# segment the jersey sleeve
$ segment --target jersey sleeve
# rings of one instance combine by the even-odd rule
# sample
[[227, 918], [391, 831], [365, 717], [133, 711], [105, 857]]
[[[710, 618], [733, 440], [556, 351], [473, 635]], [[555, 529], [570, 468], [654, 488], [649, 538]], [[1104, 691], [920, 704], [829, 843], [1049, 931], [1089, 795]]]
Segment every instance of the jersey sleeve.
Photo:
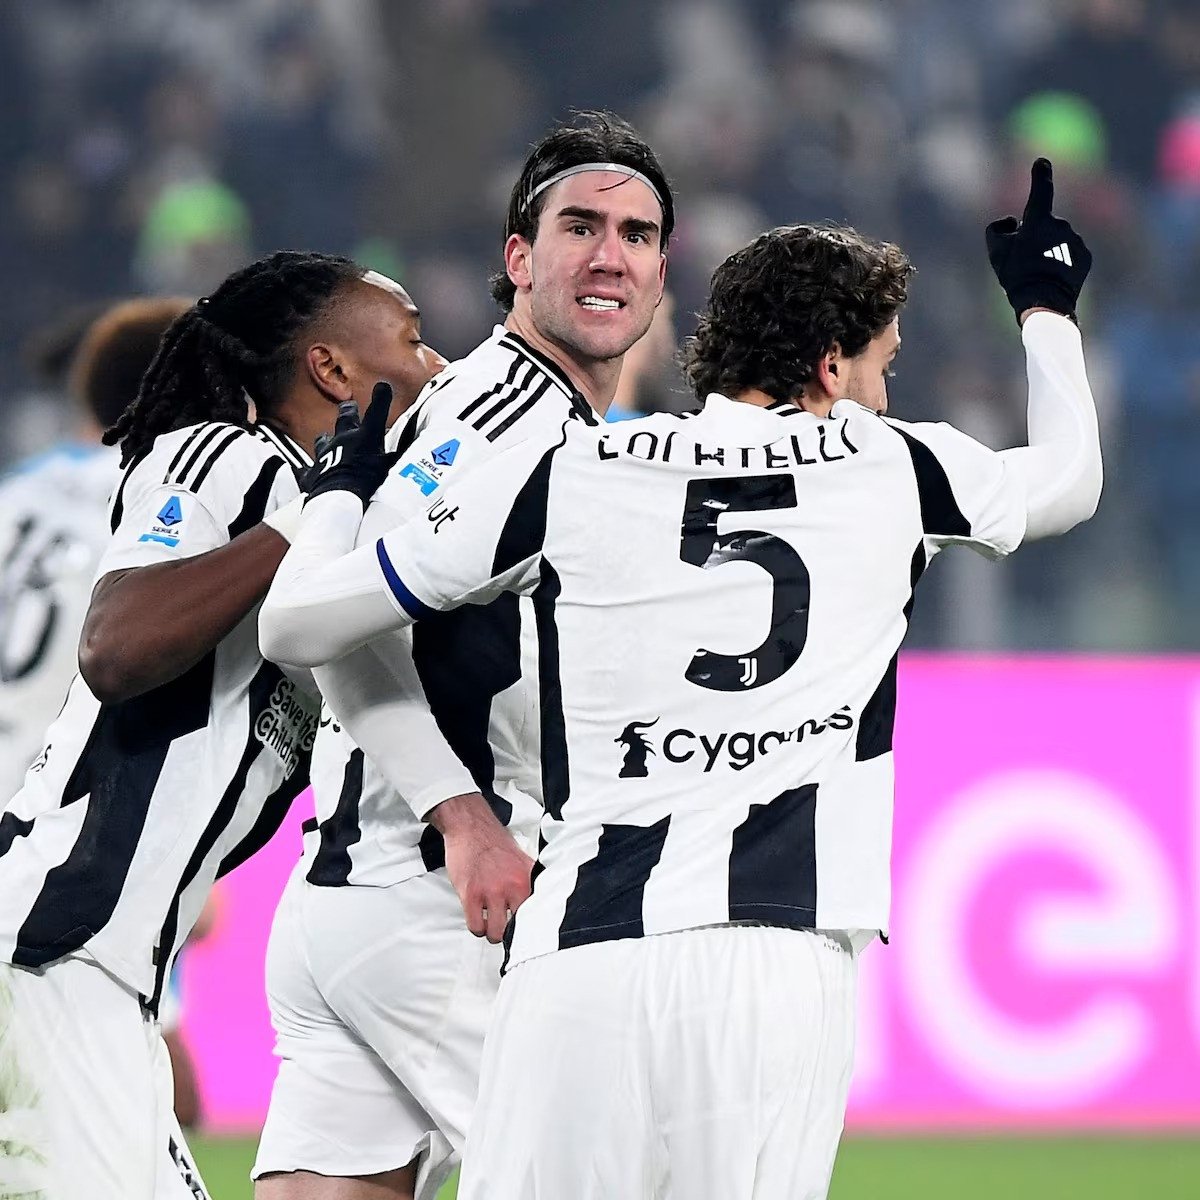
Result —
[[1103, 465], [1097, 413], [1087, 376], [1080, 333], [1072, 321], [1055, 313], [1037, 312], [1027, 318], [1022, 329], [1028, 380], [1028, 444], [1001, 452], [1006, 465], [1023, 480], [1027, 499], [1026, 540], [1061, 534], [1094, 515], [1103, 485]]
[[[484, 434], [457, 416], [456, 389], [452, 386], [431, 396], [397, 439], [394, 430], [406, 423], [399, 420], [393, 428], [393, 448], [399, 450], [400, 457], [378, 490], [364, 517], [364, 530], [381, 532], [420, 514], [433, 504], [444, 489], [466, 473], [497, 455], [497, 448]], [[374, 510], [380, 506], [385, 510], [381, 515]]]
[[535, 578], [546, 530], [549, 475], [556, 450], [536, 442], [513, 446], [478, 469], [425, 510], [424, 517], [390, 531], [374, 543], [378, 565], [396, 612], [411, 620], [468, 603], [486, 603], [505, 591], [526, 591]]
[[413, 662], [410, 630], [399, 630], [376, 639], [314, 672], [325, 702], [343, 728], [418, 819], [425, 819], [432, 808], [450, 797], [476, 791], [476, 782], [446, 741], [432, 713]]
[[299, 494], [294, 475], [283, 458], [245, 429], [232, 426], [214, 425], [198, 429], [194, 447], [172, 441], [154, 449], [132, 468], [115, 501], [113, 537], [99, 565], [97, 576], [116, 570], [191, 557], [223, 546]]
[[926, 546], [931, 556], [946, 545], [965, 545], [990, 558], [1003, 558], [1021, 543], [1025, 530], [1027, 508], [1023, 480], [1006, 463], [1002, 455], [946, 423], [906, 423], [889, 419], [888, 423], [903, 440], [911, 458], [919, 499], [921, 520]]
[[260, 642], [266, 658], [302, 666], [318, 666], [340, 657], [386, 631], [405, 627], [421, 617], [470, 602], [485, 603], [504, 591], [523, 591], [532, 586], [545, 534], [549, 473], [555, 450], [529, 441], [503, 452], [439, 494], [421, 515], [346, 553], [356, 540], [363, 515], [355, 497], [343, 492], [318, 496], [305, 506], [299, 531], [277, 573], [260, 612]]
[[1068, 319], [1056, 313], [1040, 312], [1029, 315], [1022, 328], [1028, 379], [1028, 444], [995, 453], [948, 425], [912, 425], [887, 421], [908, 443], [920, 491], [922, 520], [930, 550], [955, 542], [967, 544], [991, 557], [1003, 556], [1022, 541], [1064, 533], [1096, 512], [1103, 484], [1103, 465], [1096, 409], [1088, 381], [1079, 329]]

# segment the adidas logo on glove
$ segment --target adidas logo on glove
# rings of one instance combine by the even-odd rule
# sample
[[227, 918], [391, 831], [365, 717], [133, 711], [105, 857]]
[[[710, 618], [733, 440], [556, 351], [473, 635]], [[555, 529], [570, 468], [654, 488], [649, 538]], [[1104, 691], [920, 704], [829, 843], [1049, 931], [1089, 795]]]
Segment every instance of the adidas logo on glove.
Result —
[[1053, 258], [1071, 267], [1073, 264], [1068, 245], [1064, 242], [1044, 252], [1043, 256], [1049, 258]]

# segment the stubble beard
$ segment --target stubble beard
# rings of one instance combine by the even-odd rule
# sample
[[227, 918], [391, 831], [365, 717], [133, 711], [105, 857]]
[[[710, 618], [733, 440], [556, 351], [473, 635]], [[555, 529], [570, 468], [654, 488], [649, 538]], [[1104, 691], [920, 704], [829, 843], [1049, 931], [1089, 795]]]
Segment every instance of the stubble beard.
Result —
[[[543, 297], [534, 297], [531, 308], [535, 326], [544, 336], [553, 341], [581, 362], [606, 362], [622, 358], [626, 351], [646, 333], [653, 319], [653, 308], [649, 314], [642, 329], [629, 339], [621, 338], [620, 343], [615, 349], [610, 339], [588, 339], [577, 324], [572, 321], [570, 312], [562, 306], [545, 302]], [[574, 298], [570, 297], [564, 303], [569, 306], [575, 306]]]

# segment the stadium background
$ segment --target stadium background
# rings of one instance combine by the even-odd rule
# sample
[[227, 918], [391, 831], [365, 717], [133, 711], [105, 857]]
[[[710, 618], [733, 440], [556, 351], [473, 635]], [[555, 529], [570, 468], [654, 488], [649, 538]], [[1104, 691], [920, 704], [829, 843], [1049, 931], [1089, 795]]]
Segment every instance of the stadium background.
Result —
[[[948, 419], [996, 446], [1021, 436], [1023, 362], [1011, 315], [987, 268], [981, 228], [993, 216], [1020, 209], [1033, 153], [1054, 159], [1060, 212], [1076, 223], [1097, 257], [1081, 320], [1105, 437], [1107, 489], [1096, 519], [1062, 540], [1028, 548], [1000, 567], [949, 555], [923, 581], [903, 684], [894, 945], [867, 954], [858, 1083], [833, 1197], [1192, 1196], [1200, 1193], [1200, 659], [1200, 350], [1200, 5], [1190, 0], [634, 0], [44, 0], [0, 7], [0, 253], [7, 268], [0, 298], [5, 461], [15, 461], [64, 433], [69, 417], [28, 368], [29, 339], [72, 306], [137, 292], [200, 294], [248, 257], [285, 246], [345, 252], [404, 281], [423, 309], [427, 339], [451, 358], [475, 344], [493, 320], [483, 279], [497, 264], [505, 195], [528, 143], [568, 107], [610, 106], [636, 121], [679, 186], [680, 223], [669, 261], [675, 336], [687, 334], [713, 265], [764, 226], [832, 217], [903, 244], [918, 265], [891, 402], [902, 417]], [[261, 946], [273, 890], [297, 848], [291, 827], [262, 859], [229, 880], [219, 932], [194, 949], [184, 983], [211, 1129], [200, 1145], [215, 1196], [244, 1196], [249, 1131], [271, 1065], [261, 992]], [[647, 356], [633, 399], [642, 408], [689, 405], [664, 353]]]

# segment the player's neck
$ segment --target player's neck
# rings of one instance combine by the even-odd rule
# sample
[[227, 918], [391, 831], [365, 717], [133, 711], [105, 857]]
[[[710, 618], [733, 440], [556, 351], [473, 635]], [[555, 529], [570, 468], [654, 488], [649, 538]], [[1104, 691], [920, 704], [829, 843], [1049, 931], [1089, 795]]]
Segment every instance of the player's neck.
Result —
[[252, 414], [252, 419], [280, 430], [314, 457], [317, 437], [331, 432], [333, 422], [336, 416], [336, 410], [331, 402], [322, 398], [316, 404], [294, 398], [288, 398], [274, 411], [264, 418], [261, 414]]
[[617, 391], [623, 358], [579, 361], [562, 346], [543, 335], [529, 318], [514, 311], [509, 313], [504, 326], [515, 333], [539, 353], [550, 360], [563, 371], [600, 417], [605, 416]]

